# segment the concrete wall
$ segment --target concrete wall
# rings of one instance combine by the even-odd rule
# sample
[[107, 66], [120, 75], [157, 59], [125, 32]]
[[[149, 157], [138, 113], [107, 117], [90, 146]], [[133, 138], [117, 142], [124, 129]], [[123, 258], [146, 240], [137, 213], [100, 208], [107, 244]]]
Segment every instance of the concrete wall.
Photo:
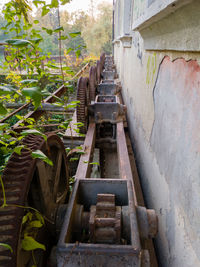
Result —
[[[114, 45], [114, 58], [123, 88], [123, 96], [128, 109], [129, 126], [132, 142], [136, 155], [144, 196], [149, 208], [154, 208], [159, 216], [159, 234], [155, 241], [158, 253], [160, 266], [181, 267], [200, 267], [200, 55], [195, 36], [200, 36], [200, 11], [200, 1], [194, 0], [188, 4], [180, 7], [171, 13], [162, 10], [163, 14], [158, 13], [157, 23], [154, 16], [151, 24], [149, 20], [147, 26], [141, 24], [141, 28], [134, 32], [131, 27], [129, 35], [115, 36]], [[132, 12], [132, 26], [134, 22], [134, 1], [131, 1], [132, 8], [119, 14], [125, 14]], [[165, 26], [174, 23], [174, 27], [169, 28]], [[118, 21], [124, 21], [122, 17], [118, 17]], [[150, 39], [152, 44], [148, 50], [148, 48]], [[152, 45], [155, 40], [159, 45]], [[148, 2], [153, 4], [157, 0]], [[114, 8], [118, 8], [116, 2]]]

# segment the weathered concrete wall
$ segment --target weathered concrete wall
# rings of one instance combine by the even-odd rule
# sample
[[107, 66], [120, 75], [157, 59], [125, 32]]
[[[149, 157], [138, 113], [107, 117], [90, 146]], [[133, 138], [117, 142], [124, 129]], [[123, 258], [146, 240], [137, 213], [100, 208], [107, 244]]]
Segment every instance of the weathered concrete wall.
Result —
[[[129, 127], [138, 165], [144, 195], [149, 208], [155, 208], [159, 217], [159, 233], [155, 243], [159, 257], [160, 266], [175, 267], [200, 267], [200, 164], [200, 62], [200, 54], [194, 45], [193, 52], [182, 48], [182, 40], [176, 43], [177, 52], [168, 49], [167, 34], [163, 29], [162, 36], [156, 35], [160, 43], [165, 42], [164, 51], [156, 50], [145, 50], [146, 39], [140, 34], [145, 32], [143, 28], [140, 32], [130, 31], [131, 41], [129, 48], [124, 46], [123, 39], [114, 41], [114, 58], [123, 88], [123, 95], [128, 111]], [[179, 28], [185, 27], [185, 33], [182, 37], [183, 41], [188, 38], [192, 44], [192, 32], [196, 30], [200, 23], [196, 15], [191, 16], [191, 10], [195, 7], [200, 9], [200, 1], [195, 0], [191, 3], [176, 10], [173, 14], [169, 15], [169, 20], [179, 21]], [[181, 17], [187, 15], [191, 18], [187, 17], [185, 21], [191, 20], [187, 27]], [[176, 38], [175, 28], [171, 38]], [[149, 31], [150, 38], [150, 28], [146, 27], [145, 31]], [[163, 24], [161, 20], [159, 25]], [[166, 17], [161, 19], [166, 20]]]

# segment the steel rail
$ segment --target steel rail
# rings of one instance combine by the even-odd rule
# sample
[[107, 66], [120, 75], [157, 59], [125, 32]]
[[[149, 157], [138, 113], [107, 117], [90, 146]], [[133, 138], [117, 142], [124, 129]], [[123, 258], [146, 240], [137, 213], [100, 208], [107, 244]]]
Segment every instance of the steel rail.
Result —
[[0, 123], [3, 123], [10, 118], [16, 114], [20, 111], [28, 107], [31, 103], [30, 101], [29, 103], [27, 103], [20, 107], [16, 110], [11, 113], [2, 119], [1, 118]]
[[[16, 114], [20, 111], [28, 107], [32, 102], [30, 100], [30, 102], [25, 104], [18, 108], [16, 110], [9, 114], [7, 116], [0, 120], [0, 123], [3, 123], [10, 118]], [[61, 86], [61, 87], [57, 89], [55, 93], [51, 96], [45, 99], [43, 103], [52, 103], [56, 101], [50, 101], [49, 99], [55, 96], [60, 96], [59, 93], [60, 90], [63, 90], [63, 86]], [[87, 63], [76, 75], [72, 77], [71, 81], [72, 81], [83, 73], [90, 65], [90, 63]], [[26, 119], [31, 117], [33, 114], [33, 117], [34, 119], [39, 117], [43, 114], [39, 115], [40, 114], [36, 111], [29, 113], [25, 116]], [[19, 126], [19, 124], [23, 123], [23, 120], [21, 120], [13, 126], [13, 129], [16, 130]], [[5, 45], [5, 43], [0, 43], [0, 45]]]
[[96, 126], [94, 122], [92, 122], [91, 124], [90, 122], [88, 129], [85, 139], [83, 147], [84, 154], [82, 155], [81, 155], [75, 177], [76, 179], [80, 179], [89, 178], [91, 167], [91, 159], [93, 154], [95, 142], [96, 130]]

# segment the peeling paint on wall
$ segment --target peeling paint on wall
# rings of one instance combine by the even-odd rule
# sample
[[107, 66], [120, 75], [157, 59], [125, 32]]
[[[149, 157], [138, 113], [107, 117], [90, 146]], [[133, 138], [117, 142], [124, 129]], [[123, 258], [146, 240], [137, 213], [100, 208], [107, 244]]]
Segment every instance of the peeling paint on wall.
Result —
[[[166, 235], [169, 241], [170, 253], [167, 266], [200, 266], [200, 232], [199, 228], [200, 208], [200, 178], [199, 180], [200, 170], [199, 166], [200, 160], [200, 67], [195, 60], [186, 61], [185, 59], [181, 58], [171, 61], [169, 57], [165, 57], [160, 67], [154, 90], [155, 119], [152, 131], [151, 140], [151, 147], [156, 159], [161, 173], [165, 179], [170, 189], [170, 210], [167, 217], [167, 224]], [[191, 265], [186, 265], [186, 261], [191, 263]]]
[[153, 55], [150, 55], [148, 58], [146, 70], [147, 70], [146, 79], [146, 84], [149, 85], [153, 84], [154, 83], [156, 78], [157, 62], [157, 58], [156, 53], [153, 53]]

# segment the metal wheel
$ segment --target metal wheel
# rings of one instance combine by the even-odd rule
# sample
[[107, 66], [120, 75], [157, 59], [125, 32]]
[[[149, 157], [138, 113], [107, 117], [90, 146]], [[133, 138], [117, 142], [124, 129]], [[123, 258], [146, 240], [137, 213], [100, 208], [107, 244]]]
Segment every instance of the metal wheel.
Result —
[[90, 101], [95, 101], [96, 94], [97, 78], [97, 70], [96, 66], [92, 66], [90, 69], [89, 76], [89, 95]]
[[76, 113], [77, 111], [77, 122], [79, 122], [83, 124], [84, 125], [79, 128], [81, 133], [85, 133], [87, 129], [88, 116], [87, 111], [87, 107], [90, 101], [89, 100], [89, 79], [86, 77], [80, 77], [78, 81], [77, 88], [77, 100], [81, 102], [77, 105]]
[[[23, 141], [26, 146], [33, 151], [40, 150], [48, 156], [53, 161], [54, 165], [51, 166], [38, 159], [32, 159], [30, 150], [24, 149], [22, 150], [21, 155], [15, 153], [11, 156], [2, 176], [4, 184], [6, 197], [6, 203], [9, 205], [0, 209], [0, 238], [1, 242], [8, 244], [12, 247], [13, 253], [4, 247], [0, 247], [0, 266], [5, 267], [20, 267], [29, 266], [28, 263], [31, 259], [30, 252], [25, 263], [24, 260], [24, 255], [27, 254], [24, 250], [20, 248], [20, 239], [22, 227], [22, 219], [26, 210], [18, 206], [30, 206], [37, 209], [48, 219], [53, 222], [55, 221], [56, 211], [59, 205], [65, 202], [68, 189], [68, 172], [66, 162], [66, 158], [65, 149], [61, 140], [57, 135], [49, 135], [46, 143], [41, 136], [28, 135]], [[1, 188], [0, 193], [2, 203], [3, 197]]]
[[97, 60], [97, 83], [100, 84], [101, 80], [101, 64], [99, 60]]

